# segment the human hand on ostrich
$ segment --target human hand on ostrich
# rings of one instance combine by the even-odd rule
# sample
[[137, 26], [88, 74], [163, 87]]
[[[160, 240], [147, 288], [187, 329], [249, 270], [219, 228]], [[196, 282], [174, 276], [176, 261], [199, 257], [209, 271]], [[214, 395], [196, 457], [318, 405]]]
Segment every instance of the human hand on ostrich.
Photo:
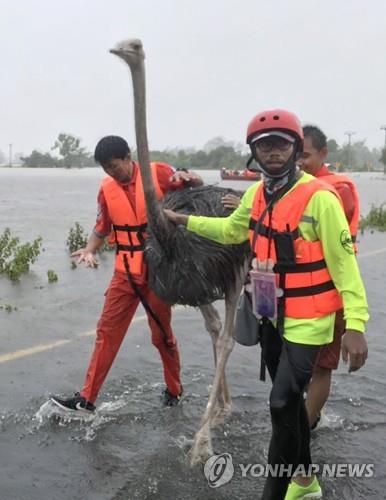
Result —
[[164, 209], [164, 212], [168, 219], [172, 222], [177, 225], [187, 225], [189, 216], [184, 214], [178, 213], [170, 209]]
[[203, 179], [197, 173], [190, 171], [181, 170], [177, 170], [170, 178], [170, 182], [174, 184], [179, 186], [179, 185], [183, 184], [187, 187], [198, 187], [203, 185]]
[[230, 193], [225, 195], [221, 198], [222, 205], [226, 208], [235, 209], [239, 206], [241, 198], [240, 197]]

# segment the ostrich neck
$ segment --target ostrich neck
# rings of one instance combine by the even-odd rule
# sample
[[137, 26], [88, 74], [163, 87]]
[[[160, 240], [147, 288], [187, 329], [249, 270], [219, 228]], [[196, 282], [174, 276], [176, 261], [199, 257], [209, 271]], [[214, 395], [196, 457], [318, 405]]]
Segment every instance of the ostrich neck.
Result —
[[138, 157], [143, 185], [147, 212], [148, 222], [152, 227], [166, 221], [166, 217], [160, 209], [156, 195], [150, 165], [148, 142], [147, 136], [146, 113], [145, 69], [143, 61], [137, 66], [131, 67], [132, 79], [133, 79], [134, 101], [135, 126]]

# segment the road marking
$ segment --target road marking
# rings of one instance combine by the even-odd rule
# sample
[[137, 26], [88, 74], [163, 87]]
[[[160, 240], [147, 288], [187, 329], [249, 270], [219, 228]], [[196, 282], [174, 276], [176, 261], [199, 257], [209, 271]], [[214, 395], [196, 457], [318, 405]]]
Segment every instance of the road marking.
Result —
[[359, 253], [357, 257], [359, 259], [363, 258], [368, 257], [379, 254], [384, 253], [386, 252], [386, 248], [382, 248], [380, 249], [371, 251], [363, 253]]
[[12, 361], [17, 359], [35, 354], [49, 350], [59, 346], [67, 344], [73, 341], [69, 340], [60, 340], [53, 343], [34, 346], [35, 347], [27, 348], [22, 350], [16, 351], [0, 356], [0, 364], [5, 362]]
[[[71, 343], [77, 339], [63, 339], [52, 343], [39, 345], [5, 354], [0, 356], [0, 364], [19, 359], [24, 357], [29, 356], [53, 349], [57, 347]], [[97, 335], [95, 330], [90, 330], [90, 331], [78, 334], [76, 337], [81, 338]], [[133, 319], [131, 324], [145, 320], [147, 318], [146, 314], [133, 318]], [[185, 307], [180, 305], [173, 307], [173, 312]]]

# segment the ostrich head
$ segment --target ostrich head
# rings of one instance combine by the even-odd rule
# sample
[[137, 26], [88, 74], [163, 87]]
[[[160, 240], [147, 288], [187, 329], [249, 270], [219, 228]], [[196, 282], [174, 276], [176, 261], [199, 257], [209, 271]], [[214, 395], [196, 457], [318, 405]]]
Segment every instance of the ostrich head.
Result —
[[133, 85], [136, 139], [138, 155], [146, 203], [149, 227], [163, 234], [166, 230], [170, 230], [171, 225], [164, 213], [159, 206], [156, 196], [150, 168], [150, 161], [147, 135], [146, 112], [146, 102], [145, 71], [144, 62], [145, 54], [143, 50], [142, 42], [138, 39], [129, 39], [119, 43], [110, 52], [124, 60], [129, 66], [131, 73]]
[[121, 58], [132, 68], [133, 68], [142, 64], [145, 57], [141, 40], [132, 38], [118, 43], [114, 49], [110, 49], [110, 53], [114, 54]]

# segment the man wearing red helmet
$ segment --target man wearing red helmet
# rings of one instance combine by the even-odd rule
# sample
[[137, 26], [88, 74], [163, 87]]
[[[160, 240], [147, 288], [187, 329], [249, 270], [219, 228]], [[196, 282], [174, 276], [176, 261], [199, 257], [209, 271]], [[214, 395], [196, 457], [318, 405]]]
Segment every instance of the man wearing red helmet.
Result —
[[260, 318], [262, 354], [273, 383], [270, 398], [270, 410], [273, 430], [269, 448], [268, 461], [274, 471], [280, 466], [285, 468], [281, 474], [268, 476], [263, 490], [262, 500], [296, 500], [321, 497], [321, 488], [312, 470], [309, 423], [303, 393], [309, 382], [320, 346], [332, 342], [335, 312], [344, 307], [346, 330], [342, 343], [342, 353], [345, 361], [349, 360], [349, 371], [355, 371], [364, 364], [367, 356], [367, 345], [363, 334], [368, 316], [366, 296], [355, 256], [348, 225], [337, 194], [333, 188], [296, 167], [296, 161], [303, 148], [303, 131], [299, 120], [294, 114], [284, 110], [277, 109], [258, 113], [248, 125], [247, 142], [264, 179], [250, 187], [242, 197], [239, 207], [227, 218], [195, 217], [167, 211], [169, 218], [177, 224], [186, 224], [188, 229], [200, 235], [225, 244], [241, 243], [249, 239], [254, 256], [248, 288], [252, 292], [254, 313]]

